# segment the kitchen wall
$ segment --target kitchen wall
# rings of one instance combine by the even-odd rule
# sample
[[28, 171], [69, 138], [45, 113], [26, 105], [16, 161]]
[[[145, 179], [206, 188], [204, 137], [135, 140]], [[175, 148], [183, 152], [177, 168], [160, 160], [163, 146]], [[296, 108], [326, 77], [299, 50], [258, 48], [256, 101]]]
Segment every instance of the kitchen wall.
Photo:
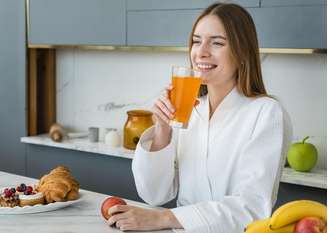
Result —
[[[170, 75], [171, 65], [189, 65], [187, 53], [181, 52], [133, 52], [101, 51], [70, 49], [58, 50], [57, 57], [57, 121], [73, 131], [86, 131], [89, 126], [94, 126], [104, 128], [117, 128], [122, 136], [122, 129], [127, 118], [126, 111], [133, 109], [146, 109], [151, 107], [154, 101], [163, 89], [170, 81]], [[318, 167], [326, 168], [327, 114], [326, 55], [280, 55], [271, 54], [262, 56], [262, 66], [264, 79], [268, 92], [276, 96], [290, 113], [294, 130], [294, 140], [298, 140], [308, 135], [312, 137], [308, 140], [317, 146], [319, 153]]]

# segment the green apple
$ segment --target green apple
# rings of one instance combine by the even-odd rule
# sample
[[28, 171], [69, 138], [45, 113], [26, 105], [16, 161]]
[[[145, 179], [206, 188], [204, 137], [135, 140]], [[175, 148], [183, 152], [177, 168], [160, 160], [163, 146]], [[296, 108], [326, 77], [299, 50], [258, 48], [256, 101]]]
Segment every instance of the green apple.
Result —
[[304, 142], [310, 137], [308, 136], [304, 138], [302, 142], [292, 144], [289, 149], [288, 152], [287, 159], [289, 164], [294, 170], [302, 172], [306, 172], [309, 171], [316, 165], [318, 154], [316, 147], [313, 144]]

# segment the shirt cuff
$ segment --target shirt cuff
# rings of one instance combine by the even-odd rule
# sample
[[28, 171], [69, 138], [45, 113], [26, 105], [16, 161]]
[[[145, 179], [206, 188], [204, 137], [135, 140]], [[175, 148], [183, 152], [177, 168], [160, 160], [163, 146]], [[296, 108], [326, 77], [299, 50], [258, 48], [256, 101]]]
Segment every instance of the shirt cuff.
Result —
[[171, 140], [169, 144], [165, 147], [160, 150], [156, 151], [150, 151], [150, 148], [153, 141], [154, 135], [155, 126], [153, 126], [144, 131], [144, 132], [140, 138], [139, 142], [137, 146], [136, 151], [137, 151], [143, 154], [153, 155], [154, 154], [167, 154], [167, 152], [171, 152], [171, 148], [172, 148], [174, 142], [173, 137], [174, 137], [174, 133], [172, 132]]
[[211, 231], [210, 230], [207, 225], [206, 222], [201, 215], [196, 207], [192, 205], [188, 205], [190, 206], [184, 206], [171, 209], [172, 212], [175, 216], [179, 222], [188, 233], [208, 233]]

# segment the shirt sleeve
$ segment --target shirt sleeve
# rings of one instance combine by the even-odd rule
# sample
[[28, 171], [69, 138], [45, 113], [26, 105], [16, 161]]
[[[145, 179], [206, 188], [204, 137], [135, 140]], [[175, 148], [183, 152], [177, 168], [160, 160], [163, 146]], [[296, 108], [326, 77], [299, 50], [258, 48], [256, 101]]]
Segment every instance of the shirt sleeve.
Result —
[[151, 205], [161, 205], [175, 198], [178, 189], [177, 176], [177, 170], [175, 165], [176, 161], [176, 133], [173, 129], [170, 143], [164, 148], [158, 151], [150, 152], [149, 149], [154, 136], [154, 126], [145, 131], [141, 137], [137, 146], [132, 164], [132, 170], [138, 194], [144, 201]]
[[268, 106], [263, 105], [259, 114], [254, 128], [250, 138], [241, 149], [240, 155], [236, 164], [235, 172], [232, 176], [227, 194], [221, 201], [212, 201], [204, 202], [172, 209], [174, 215], [188, 233], [242, 233], [246, 225], [256, 219], [262, 219], [270, 216], [276, 197], [282, 169], [284, 165], [286, 151], [291, 141], [291, 129], [288, 116], [277, 102]]

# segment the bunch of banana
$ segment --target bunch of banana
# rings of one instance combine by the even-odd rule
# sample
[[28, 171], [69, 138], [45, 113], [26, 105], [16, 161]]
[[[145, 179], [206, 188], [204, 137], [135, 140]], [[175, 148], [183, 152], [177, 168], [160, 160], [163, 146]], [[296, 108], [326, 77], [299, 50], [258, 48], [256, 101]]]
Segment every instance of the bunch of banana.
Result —
[[306, 200], [296, 200], [298, 201], [293, 201], [285, 204], [280, 207], [273, 213], [271, 218], [255, 221], [248, 225], [245, 230], [245, 233], [293, 233], [296, 223], [300, 220], [305, 217], [317, 217], [321, 218], [327, 222], [327, 210], [326, 206], [320, 203], [314, 201]]
[[248, 225], [245, 230], [245, 233], [293, 233], [296, 223], [293, 223], [286, 226], [280, 228], [276, 230], [271, 230], [270, 227], [270, 218], [267, 219], [255, 221]]

